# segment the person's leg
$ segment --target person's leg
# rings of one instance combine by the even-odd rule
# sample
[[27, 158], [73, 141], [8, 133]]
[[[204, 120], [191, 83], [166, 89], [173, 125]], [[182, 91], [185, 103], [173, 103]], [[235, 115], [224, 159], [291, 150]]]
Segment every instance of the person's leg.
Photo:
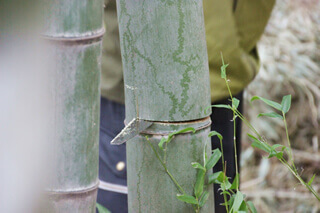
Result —
[[126, 168], [126, 149], [125, 144], [118, 146], [110, 145], [111, 140], [124, 128], [125, 110], [124, 105], [113, 102], [101, 97], [101, 107], [100, 130], [99, 157], [99, 172], [100, 186], [99, 186], [97, 202], [105, 207], [113, 213], [124, 213], [128, 212], [127, 201], [127, 179]]
[[[231, 110], [220, 108], [213, 108], [213, 112], [211, 116], [212, 122], [212, 129], [220, 133], [223, 137], [223, 142], [224, 156], [226, 163], [226, 172], [227, 176], [231, 178], [231, 183], [235, 176], [236, 172], [233, 137], [234, 137], [234, 126], [232, 121], [233, 117], [233, 113]], [[226, 212], [225, 206], [220, 205], [225, 202], [224, 201], [223, 197], [224, 196], [220, 195], [221, 191], [219, 191], [219, 185], [215, 184], [214, 186], [215, 198], [215, 212], [222, 213]], [[240, 163], [241, 141], [241, 120], [237, 118], [236, 123], [236, 144], [238, 159], [238, 169], [240, 173], [239, 161]], [[220, 143], [218, 137], [212, 137], [212, 148], [215, 149], [220, 148]], [[221, 159], [213, 169], [213, 173], [214, 172], [222, 171], [222, 163]], [[242, 98], [243, 94], [241, 93], [236, 96], [240, 101], [239, 110], [241, 113], [243, 109], [242, 102]], [[230, 104], [230, 100], [226, 99], [213, 104]]]

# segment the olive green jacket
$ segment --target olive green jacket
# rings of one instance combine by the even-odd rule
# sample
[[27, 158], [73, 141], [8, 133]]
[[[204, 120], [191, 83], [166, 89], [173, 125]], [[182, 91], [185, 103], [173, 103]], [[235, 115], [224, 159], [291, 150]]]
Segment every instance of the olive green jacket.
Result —
[[[259, 69], [259, 59], [256, 47], [258, 41], [262, 35], [271, 13], [275, 0], [204, 0], [204, 12], [209, 63], [210, 73], [211, 96], [212, 102], [228, 97], [228, 92], [224, 82], [220, 76], [221, 59], [220, 54], [223, 54], [225, 62], [229, 64], [227, 70], [227, 74], [230, 81], [231, 93], [236, 94], [240, 92], [253, 80]], [[101, 95], [109, 99], [120, 103], [124, 103], [124, 88], [120, 49], [115, 0], [106, 1], [105, 15], [106, 33], [104, 38], [102, 66], [101, 87]]]

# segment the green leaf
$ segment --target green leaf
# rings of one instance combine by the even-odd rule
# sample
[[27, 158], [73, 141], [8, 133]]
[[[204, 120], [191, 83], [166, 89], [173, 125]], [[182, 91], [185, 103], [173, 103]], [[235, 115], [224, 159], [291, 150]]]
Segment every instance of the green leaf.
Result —
[[247, 205], [245, 201], [243, 199], [243, 201], [239, 209], [238, 213], [247, 213], [248, 211]]
[[208, 137], [211, 137], [216, 136], [221, 140], [223, 140], [223, 136], [219, 133], [216, 131], [211, 131], [208, 135]]
[[225, 65], [222, 53], [221, 54], [222, 65], [221, 68], [221, 78], [226, 79], [226, 68], [228, 67], [228, 63], [227, 65]]
[[190, 204], [196, 204], [197, 206], [198, 202], [195, 197], [188, 195], [183, 194], [185, 195], [179, 195], [178, 193], [177, 197], [179, 200]]
[[257, 116], [260, 117], [264, 116], [274, 118], [279, 118], [283, 120], [283, 117], [277, 113], [273, 112], [268, 112], [270, 113], [261, 113]]
[[111, 213], [109, 210], [100, 204], [98, 203], [96, 203], [96, 208], [97, 208], [99, 213]]
[[231, 210], [232, 212], [236, 212], [239, 211], [241, 205], [244, 200], [244, 198], [243, 194], [239, 191], [237, 191], [236, 196], [235, 196]]
[[283, 113], [287, 113], [289, 110], [291, 106], [291, 95], [287, 95], [283, 97], [281, 104], [281, 109]]
[[163, 145], [165, 144], [163, 143], [167, 143], [171, 142], [171, 141], [175, 135], [184, 133], [188, 132], [192, 132], [194, 133], [197, 131], [194, 128], [190, 127], [183, 129], [172, 133], [168, 135], [168, 138], [163, 137], [160, 141], [158, 145], [161, 150], [164, 150]]
[[200, 197], [203, 191], [204, 184], [205, 178], [205, 173], [207, 173], [203, 170], [198, 170], [197, 174], [196, 183], [194, 189], [195, 195], [198, 199]]
[[190, 127], [183, 129], [169, 134], [168, 137], [167, 141], [166, 142], [168, 143], [172, 140], [174, 136], [180, 134], [184, 133], [189, 132], [195, 133], [196, 131], [194, 128]]
[[234, 202], [236, 194], [233, 194], [228, 201], [229, 208], [230, 210]]
[[270, 153], [270, 149], [271, 150], [269, 146], [261, 141], [257, 139], [257, 138], [250, 134], [247, 134], [253, 141], [251, 145], [251, 146], [262, 150], [268, 153]]
[[264, 98], [257, 96], [255, 96], [251, 98], [251, 102], [255, 100], [260, 100], [267, 104], [268, 105], [280, 111], [282, 111], [282, 106], [278, 103]]
[[220, 185], [222, 191], [225, 191], [230, 189], [232, 185], [229, 181], [230, 180], [226, 179], [222, 181], [224, 182], [221, 184]]
[[222, 79], [226, 79], [226, 72], [225, 67], [222, 66], [221, 69], [221, 77]]
[[184, 133], [189, 132], [195, 133], [196, 131], [194, 128], [190, 127], [184, 129], [171, 133], [170, 135], [169, 133], [169, 138], [175, 135]]
[[248, 201], [247, 204], [248, 207], [251, 212], [252, 213], [257, 213], [257, 211], [252, 201]]
[[274, 150], [275, 150], [280, 147], [283, 148], [284, 146], [280, 144], [275, 144], [273, 145], [272, 145], [271, 149]]
[[259, 139], [258, 139], [254, 136], [248, 133], [248, 135], [247, 133], [248, 137], [254, 140], [259, 141]]
[[236, 109], [237, 109], [240, 103], [240, 100], [236, 99], [238, 98], [233, 98], [232, 101], [232, 107]]
[[[278, 159], [282, 159], [283, 155], [283, 148], [284, 146], [279, 144], [275, 144], [272, 146], [271, 147], [268, 158], [277, 157]], [[282, 151], [278, 151], [275, 149], [279, 148], [280, 146], [282, 149]]]
[[209, 105], [211, 106], [206, 107], [204, 111], [204, 114], [209, 114], [207, 113], [209, 109], [213, 107], [214, 106]]
[[225, 195], [231, 196], [231, 193], [230, 192], [226, 190], [227, 191], [222, 191], [222, 189], [220, 194], [222, 195], [227, 194]]
[[204, 206], [209, 197], [210, 193], [208, 191], [204, 191], [199, 201], [199, 206], [202, 207]]
[[259, 141], [260, 142], [254, 141], [253, 141], [251, 145], [252, 147], [260, 149], [268, 153], [271, 151], [264, 146], [266, 145], [263, 145], [263, 143]]
[[208, 183], [210, 184], [214, 183], [221, 184], [223, 182], [224, 178], [224, 173], [221, 171], [214, 173], [209, 175], [208, 179]]
[[166, 141], [167, 142], [168, 139], [164, 137], [162, 138], [161, 139], [158, 145], [161, 150], [165, 150], [163, 149], [163, 145]]
[[207, 144], [205, 144], [203, 152], [203, 156], [204, 164], [205, 165], [208, 160], [207, 153]]
[[209, 170], [213, 168], [219, 160], [220, 159], [222, 154], [221, 153], [219, 149], [215, 149], [214, 151], [213, 149], [213, 153], [210, 157], [208, 161], [205, 166], [206, 170]]
[[208, 161], [206, 164], [206, 169], [209, 170], [213, 168], [217, 163], [221, 157], [221, 153], [219, 149], [215, 149], [214, 151], [213, 149], [213, 152]]
[[290, 151], [289, 147], [283, 146], [281, 150], [283, 153], [283, 151], [290, 152]]
[[222, 79], [226, 79], [226, 68], [228, 67], [228, 63], [227, 65], [222, 65], [221, 68], [221, 77]]
[[206, 170], [202, 165], [197, 162], [193, 162], [191, 163], [193, 168], [200, 169], [206, 171]]
[[276, 157], [276, 158], [280, 160], [280, 158], [281, 160], [283, 156], [283, 152], [272, 151], [269, 155], [268, 158]]
[[232, 183], [232, 184], [229, 189], [234, 190], [232, 189], [237, 189], [237, 185], [240, 183], [239, 178], [239, 174], [237, 173]]
[[308, 183], [308, 184], [310, 187], [313, 182], [316, 175], [314, 174], [313, 176]]
[[216, 105], [212, 105], [212, 107], [217, 108], [222, 108], [231, 109], [233, 108], [229, 105], [222, 104], [218, 104]]

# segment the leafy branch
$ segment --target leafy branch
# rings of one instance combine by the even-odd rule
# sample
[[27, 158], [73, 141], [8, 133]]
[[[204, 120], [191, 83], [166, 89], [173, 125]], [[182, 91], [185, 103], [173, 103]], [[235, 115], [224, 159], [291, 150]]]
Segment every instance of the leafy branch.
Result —
[[[221, 76], [225, 81], [227, 88], [229, 92], [231, 104], [225, 104], [213, 105], [210, 107], [223, 108], [232, 110], [233, 114], [233, 120], [234, 124], [237, 117], [242, 120], [245, 125], [251, 130], [254, 135], [248, 133], [248, 137], [252, 140], [252, 147], [259, 149], [267, 153], [269, 158], [276, 157], [294, 176], [294, 177], [312, 193], [319, 202], [320, 200], [320, 196], [312, 186], [312, 183], [315, 177], [315, 175], [310, 179], [308, 183], [305, 182], [300, 175], [297, 170], [294, 161], [286, 118], [286, 113], [290, 110], [291, 104], [291, 95], [287, 95], [283, 97], [281, 103], [275, 102], [262, 97], [256, 96], [252, 97], [251, 101], [259, 100], [263, 102], [276, 110], [276, 112], [260, 113], [257, 117], [262, 117], [263, 116], [282, 120], [285, 128], [288, 147], [283, 145], [279, 144], [270, 145], [267, 141], [253, 126], [242, 114], [238, 109], [239, 102], [240, 101], [233, 97], [231, 91], [229, 84], [229, 80], [227, 78], [226, 69], [229, 64], [225, 65], [221, 54], [222, 59]], [[227, 212], [234, 212], [234, 208], [230, 207], [230, 203], [237, 203], [236, 208], [243, 197], [240, 193], [237, 187], [237, 193], [232, 195], [231, 196], [229, 202], [228, 200], [229, 210], [225, 200], [225, 204]], [[220, 178], [219, 180], [217, 177], [216, 183], [227, 185], [229, 183], [223, 183], [223, 179], [221, 179], [225, 174], [214, 175]], [[248, 201], [246, 204], [248, 208], [252, 212], [256, 212], [252, 203]], [[225, 186], [221, 185], [222, 191], [230, 196], [228, 193], [223, 191], [224, 187]], [[289, 161], [287, 161], [284, 155], [288, 156]], [[237, 156], [235, 150], [235, 158]]]
[[229, 181], [230, 178], [226, 176], [226, 163], [224, 162], [223, 147], [223, 136], [219, 133], [215, 131], [213, 131], [209, 133], [209, 137], [217, 136], [218, 137], [220, 141], [222, 162], [223, 172], [221, 171], [214, 173], [213, 174], [209, 176], [209, 184], [213, 183], [221, 185], [220, 186], [220, 191], [224, 198], [224, 203], [221, 205], [225, 205], [226, 211], [228, 213], [242, 212], [240, 211], [247, 212], [255, 213], [257, 212], [252, 202], [250, 201], [244, 201], [245, 195], [240, 192], [238, 188], [239, 178], [239, 173], [236, 173], [236, 175], [232, 184]]
[[203, 156], [203, 164], [196, 162], [192, 162], [191, 166], [197, 170], [196, 182], [194, 186], [194, 195], [188, 195], [178, 182], [169, 171], [167, 167], [167, 155], [168, 145], [173, 139], [176, 135], [184, 133], [189, 132], [195, 133], [196, 129], [189, 127], [191, 128], [186, 128], [182, 130], [169, 134], [168, 137], [163, 137], [158, 144], [159, 149], [163, 152], [162, 157], [158, 152], [147, 136], [146, 135], [146, 139], [149, 145], [162, 166], [167, 174], [175, 185], [180, 193], [177, 195], [177, 199], [181, 201], [192, 205], [193, 208], [196, 213], [200, 212], [200, 210], [205, 204], [208, 199], [210, 194], [208, 190], [205, 190], [209, 184], [205, 185], [206, 181], [207, 172], [212, 170], [221, 157], [221, 153], [218, 149], [213, 151], [213, 153], [208, 159], [206, 152], [206, 146], [204, 147]]

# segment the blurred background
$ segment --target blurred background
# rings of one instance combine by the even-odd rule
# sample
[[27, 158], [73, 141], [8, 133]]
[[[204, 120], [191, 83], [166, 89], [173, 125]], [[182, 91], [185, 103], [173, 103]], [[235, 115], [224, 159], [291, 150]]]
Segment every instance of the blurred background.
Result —
[[18, 0], [12, 0], [8, 1], [0, 0], [0, 190], [0, 213], [34, 212], [35, 205], [42, 196], [42, 186], [45, 185], [45, 169], [47, 165], [47, 141], [49, 130], [47, 124], [47, 115], [51, 112], [49, 108], [50, 102], [46, 88], [48, 83], [48, 70], [43, 56], [44, 50], [42, 43], [35, 35], [38, 35], [35, 10], [34, 2]]
[[[287, 117], [292, 145], [297, 168], [305, 180], [310, 180], [314, 173], [318, 175], [313, 182], [316, 190], [320, 188], [320, 166], [319, 141], [320, 133], [319, 129], [320, 111], [320, 0], [282, 0], [277, 2], [273, 12], [272, 17], [259, 44], [259, 49], [261, 60], [261, 69], [258, 76], [245, 92], [246, 117], [250, 119], [254, 127], [267, 138], [269, 142], [287, 145], [284, 126], [281, 120], [268, 118], [256, 118], [259, 113], [273, 111], [269, 107], [259, 102], [250, 103], [251, 96], [257, 95], [279, 102], [281, 102], [283, 95], [292, 94], [292, 105]], [[273, 212], [320, 212], [320, 206], [316, 199], [299, 184], [288, 170], [275, 159], [267, 159], [263, 154], [253, 150], [247, 137], [248, 129], [244, 126], [241, 162], [242, 169], [241, 178], [242, 183], [241, 187], [243, 191], [256, 205], [258, 212], [266, 213]]]
[[[292, 107], [288, 114], [288, 125], [297, 168], [305, 180], [310, 180], [313, 174], [317, 175], [313, 183], [316, 190], [320, 189], [320, 160], [319, 145], [320, 133], [319, 128], [320, 116], [320, 0], [278, 0], [271, 19], [259, 44], [259, 49], [261, 60], [261, 71], [254, 81], [245, 92], [246, 115], [259, 132], [267, 138], [269, 142], [287, 145], [283, 123], [279, 120], [266, 118], [257, 118], [258, 113], [271, 111], [271, 109], [259, 102], [250, 103], [251, 96], [258, 95], [281, 103], [282, 96], [292, 94]], [[11, 171], [1, 174], [0, 181], [0, 206], [8, 212], [22, 212], [16, 204], [9, 201], [30, 203], [33, 201], [25, 200], [31, 190], [35, 194], [34, 185], [38, 185], [40, 175], [43, 165], [31, 166], [40, 159], [44, 159], [43, 151], [46, 147], [43, 142], [48, 130], [44, 124], [43, 115], [48, 113], [50, 104], [46, 97], [47, 92], [40, 89], [47, 84], [47, 76], [41, 69], [27, 64], [33, 61], [39, 61], [38, 54], [32, 41], [25, 46], [25, 38], [8, 36], [0, 33], [2, 48], [0, 55], [6, 53], [0, 61], [0, 97], [7, 97], [0, 100], [0, 124], [6, 124], [9, 119], [11, 125], [2, 126], [0, 133], [0, 171]], [[261, 153], [254, 151], [246, 135], [248, 130], [244, 125], [241, 164], [241, 188], [248, 198], [253, 200], [260, 213], [283, 212], [320, 212], [320, 204], [314, 197], [301, 186], [287, 169], [275, 159], [268, 159]], [[19, 43], [9, 56], [5, 50], [5, 44]], [[0, 9], [0, 27], [5, 23], [4, 17], [10, 13]], [[26, 17], [22, 16], [23, 29], [30, 26], [26, 22]], [[21, 5], [23, 12], [26, 8], [20, 4], [15, 5]], [[12, 185], [3, 184], [10, 181]], [[30, 181], [31, 185], [24, 185]]]

